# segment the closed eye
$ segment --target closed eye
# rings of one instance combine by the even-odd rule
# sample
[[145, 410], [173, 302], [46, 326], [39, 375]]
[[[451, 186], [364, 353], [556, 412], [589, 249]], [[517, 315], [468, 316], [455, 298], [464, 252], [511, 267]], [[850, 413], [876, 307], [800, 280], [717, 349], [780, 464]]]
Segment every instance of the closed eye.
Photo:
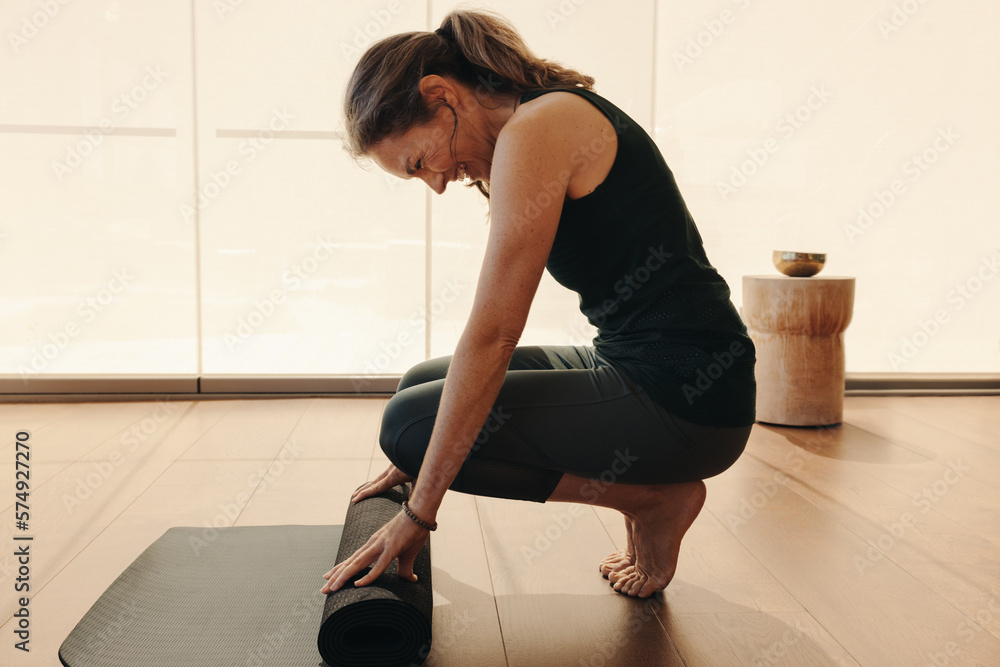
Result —
[[414, 166], [414, 170], [419, 170], [422, 168], [421, 164], [422, 160], [418, 160], [415, 164]]

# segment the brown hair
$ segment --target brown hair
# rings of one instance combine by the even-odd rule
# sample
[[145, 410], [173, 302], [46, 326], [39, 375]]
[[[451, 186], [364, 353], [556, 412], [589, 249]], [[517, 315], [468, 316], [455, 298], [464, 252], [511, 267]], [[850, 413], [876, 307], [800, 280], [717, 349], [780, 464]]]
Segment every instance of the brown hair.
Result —
[[[513, 97], [532, 90], [580, 87], [592, 91], [594, 78], [534, 55], [509, 21], [498, 14], [482, 10], [459, 9], [448, 14], [435, 32], [409, 32], [387, 37], [372, 45], [363, 55], [352, 73], [345, 92], [344, 115], [346, 128], [345, 149], [356, 159], [366, 156], [373, 146], [385, 138], [431, 120], [443, 104], [431, 107], [423, 101], [418, 84], [424, 76], [434, 74], [451, 77], [479, 93], [501, 97]], [[488, 188], [477, 182], [481, 192], [488, 198]]]

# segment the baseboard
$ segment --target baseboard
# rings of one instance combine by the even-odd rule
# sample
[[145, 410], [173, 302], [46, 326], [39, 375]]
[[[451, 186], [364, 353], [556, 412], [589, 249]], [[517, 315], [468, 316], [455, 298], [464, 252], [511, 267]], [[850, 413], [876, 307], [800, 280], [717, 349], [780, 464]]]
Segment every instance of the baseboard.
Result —
[[239, 375], [111, 375], [34, 375], [25, 377], [17, 375], [0, 375], [0, 402], [30, 402], [155, 400], [165, 398], [177, 400], [198, 400], [232, 398], [258, 398], [320, 396], [382, 396], [394, 393], [401, 377], [396, 375], [344, 376], [322, 375], [287, 375], [261, 376]]
[[[396, 375], [347, 376], [339, 375], [274, 375], [262, 376], [240, 375], [56, 375], [0, 375], [0, 402], [56, 402], [170, 400], [197, 400], [325, 396], [330, 397], [363, 397], [386, 396], [394, 393], [401, 376]], [[845, 395], [983, 395], [1000, 394], [1000, 374], [981, 373], [967, 374], [913, 374], [847, 373]]]
[[969, 395], [1000, 394], [1000, 374], [980, 373], [950, 374], [944, 373], [935, 374], [897, 373], [893, 374], [871, 373], [848, 373], [846, 377], [846, 395]]

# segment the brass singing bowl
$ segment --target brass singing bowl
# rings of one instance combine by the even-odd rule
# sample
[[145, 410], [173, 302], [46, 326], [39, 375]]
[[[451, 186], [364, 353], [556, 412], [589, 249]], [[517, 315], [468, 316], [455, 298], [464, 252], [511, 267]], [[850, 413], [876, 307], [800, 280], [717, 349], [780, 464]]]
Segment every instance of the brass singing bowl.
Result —
[[808, 277], [819, 273], [824, 266], [826, 257], [825, 253], [808, 253], [785, 251], [773, 251], [772, 259], [776, 268], [785, 275], [793, 277]]

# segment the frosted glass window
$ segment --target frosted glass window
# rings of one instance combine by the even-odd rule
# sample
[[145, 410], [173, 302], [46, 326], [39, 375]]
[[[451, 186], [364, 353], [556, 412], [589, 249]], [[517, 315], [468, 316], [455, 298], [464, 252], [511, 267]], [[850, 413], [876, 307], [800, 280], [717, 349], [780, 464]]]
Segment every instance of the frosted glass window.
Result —
[[[469, 313], [489, 231], [484, 200], [476, 191], [453, 187], [439, 198], [418, 181], [406, 182], [353, 164], [338, 141], [343, 86], [360, 54], [372, 41], [396, 32], [433, 29], [456, 3], [403, 1], [252, 3], [75, 1], [40, 19], [37, 0], [15, 0], [0, 9], [7, 32], [0, 58], [0, 375], [190, 374], [251, 376], [399, 374], [424, 358], [452, 353]], [[1000, 239], [997, 222], [1000, 139], [1000, 47], [990, 31], [1000, 17], [1000, 5], [985, 3], [881, 5], [855, 0], [834, 4], [780, 2], [647, 0], [544, 3], [521, 0], [485, 3], [511, 19], [537, 54], [593, 75], [599, 92], [632, 116], [658, 141], [703, 235], [709, 256], [729, 283], [739, 307], [742, 275], [772, 273], [772, 249], [827, 252], [825, 274], [857, 277], [855, 317], [846, 334], [847, 372], [995, 372], [1000, 370]], [[579, 313], [576, 296], [544, 276], [521, 343], [584, 344], [595, 333]]]
[[706, 241], [709, 256], [729, 280], [739, 303], [742, 274], [772, 274], [771, 250], [826, 252], [829, 259], [822, 275], [851, 275], [858, 279], [853, 322], [845, 334], [848, 372], [983, 372], [1000, 370], [1000, 303], [998, 211], [1000, 190], [986, 185], [1000, 178], [1000, 131], [995, 120], [1000, 114], [1000, 49], [991, 28], [1000, 15], [995, 3], [902, 3], [878, 5], [859, 0], [837, 3], [758, 3], [745, 0], [691, 3], [672, 0], [659, 3], [657, 79], [657, 140], [673, 169]]
[[47, 3], [51, 17], [38, 2], [6, 2], [0, 11], [6, 31], [0, 55], [0, 283], [0, 372], [27, 379], [42, 375], [142, 373], [149, 374], [189, 374], [198, 372], [194, 229], [178, 223], [175, 204], [190, 191], [192, 180], [190, 29], [189, 3], [175, 0], [144, 5], [78, 0], [72, 3]]

